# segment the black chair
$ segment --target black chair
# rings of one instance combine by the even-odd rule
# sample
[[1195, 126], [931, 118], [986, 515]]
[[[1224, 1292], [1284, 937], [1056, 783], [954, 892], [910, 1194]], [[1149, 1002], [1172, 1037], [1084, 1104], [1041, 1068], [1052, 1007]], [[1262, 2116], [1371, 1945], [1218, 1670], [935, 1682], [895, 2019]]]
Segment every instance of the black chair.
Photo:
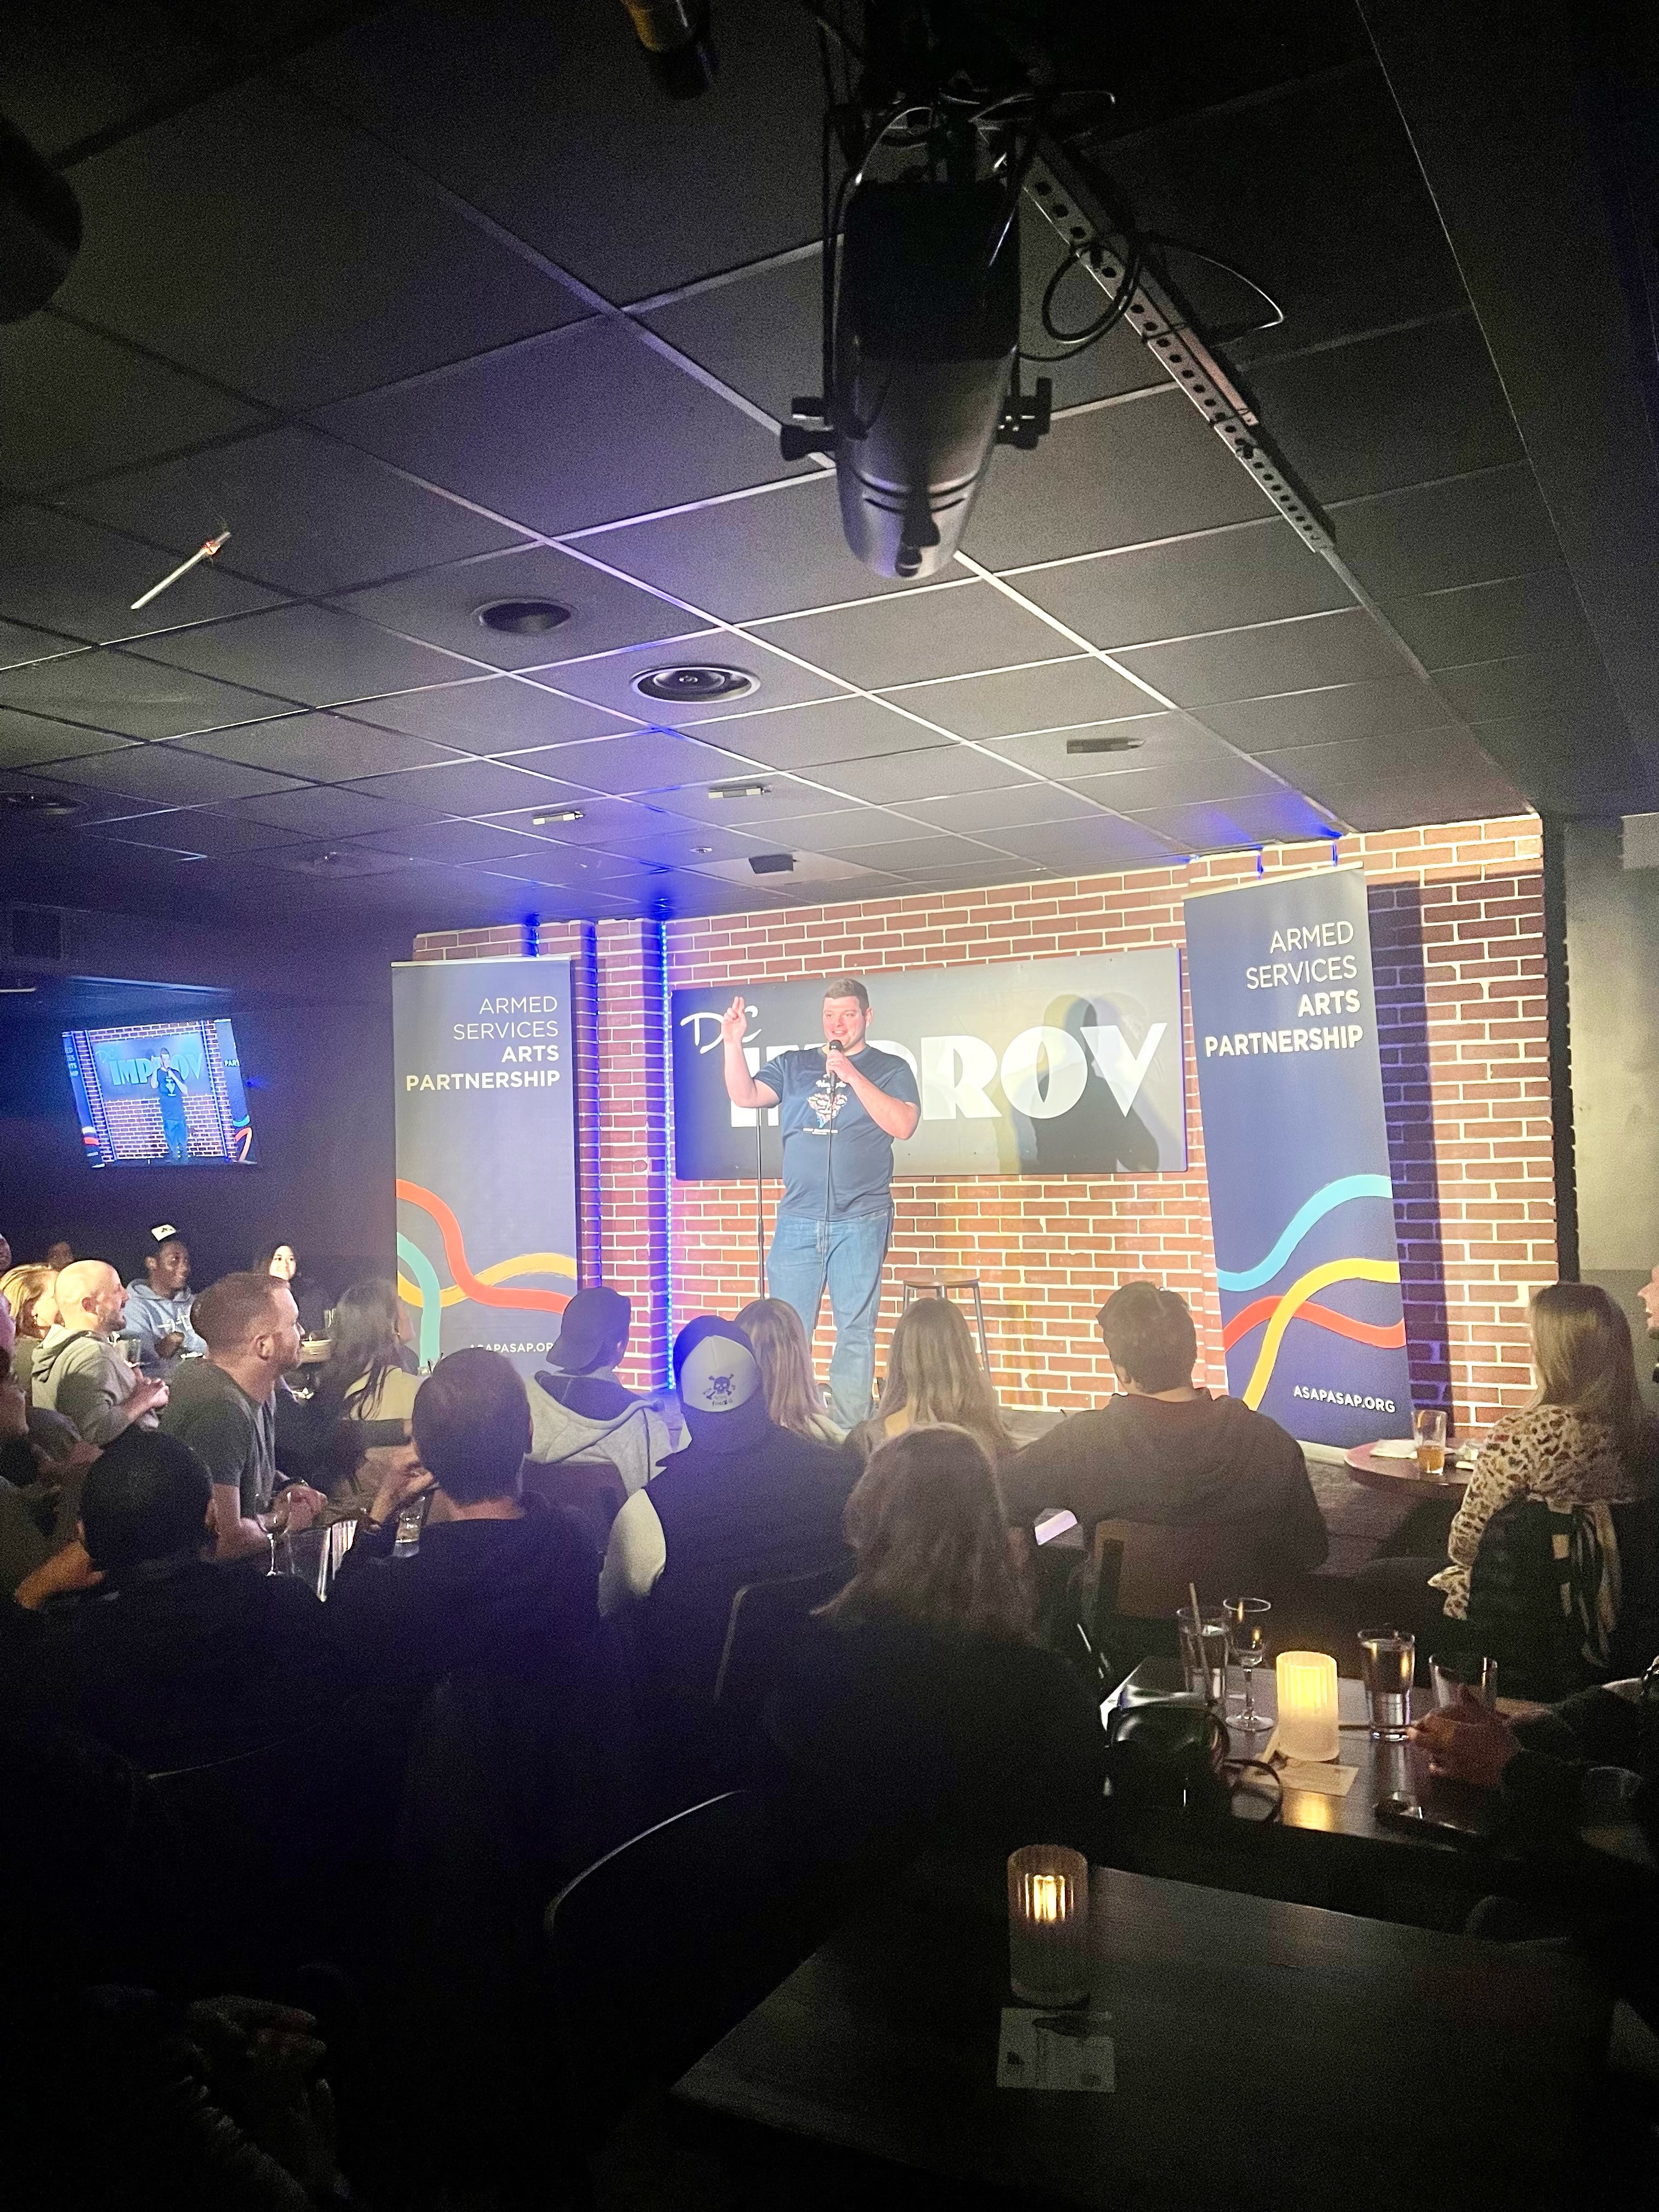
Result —
[[834, 1566], [797, 1576], [744, 1584], [734, 1594], [714, 1692], [716, 1712], [727, 1728], [757, 1721], [791, 1647], [811, 1612], [834, 1597], [848, 1582], [848, 1567], [839, 1563]]
[[625, 1486], [620, 1468], [606, 1459], [545, 1463], [526, 1459], [522, 1470], [522, 1489], [548, 1504], [561, 1507], [575, 1514], [584, 1522], [601, 1559], [607, 1548], [611, 1530], [625, 1499]]

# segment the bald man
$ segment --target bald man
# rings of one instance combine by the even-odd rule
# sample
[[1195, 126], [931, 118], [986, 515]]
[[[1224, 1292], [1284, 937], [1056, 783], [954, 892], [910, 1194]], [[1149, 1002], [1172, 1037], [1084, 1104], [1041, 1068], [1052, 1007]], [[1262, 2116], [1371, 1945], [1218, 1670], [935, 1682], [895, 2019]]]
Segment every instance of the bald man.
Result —
[[60, 1318], [39, 1346], [31, 1369], [34, 1404], [57, 1411], [71, 1421], [85, 1442], [103, 1448], [135, 1423], [155, 1429], [158, 1409], [167, 1403], [168, 1389], [165, 1381], [143, 1379], [110, 1340], [121, 1329], [128, 1294], [114, 1268], [101, 1261], [75, 1261], [58, 1275], [56, 1291]]

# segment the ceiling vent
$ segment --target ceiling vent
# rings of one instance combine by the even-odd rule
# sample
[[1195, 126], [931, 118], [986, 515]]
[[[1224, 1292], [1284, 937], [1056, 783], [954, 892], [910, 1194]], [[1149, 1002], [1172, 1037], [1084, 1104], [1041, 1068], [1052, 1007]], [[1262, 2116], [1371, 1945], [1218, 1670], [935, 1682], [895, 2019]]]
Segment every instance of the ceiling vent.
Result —
[[790, 852], [750, 855], [748, 864], [752, 872], [757, 875], [763, 875], [794, 872], [796, 858]]
[[557, 629], [571, 619], [571, 610], [554, 601], [539, 599], [507, 599], [484, 604], [475, 610], [477, 622], [494, 632], [517, 636], [540, 635]]
[[728, 700], [748, 696], [758, 690], [758, 679], [744, 671], [723, 665], [685, 664], [667, 665], [643, 672], [633, 679], [632, 688], [641, 696], [657, 702], [684, 705]]

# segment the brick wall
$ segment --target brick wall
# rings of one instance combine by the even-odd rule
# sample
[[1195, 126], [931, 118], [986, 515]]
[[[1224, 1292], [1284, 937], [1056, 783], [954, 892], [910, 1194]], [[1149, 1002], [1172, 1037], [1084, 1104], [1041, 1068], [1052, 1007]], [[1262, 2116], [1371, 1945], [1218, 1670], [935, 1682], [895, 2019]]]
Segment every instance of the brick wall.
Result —
[[[1555, 1274], [1540, 824], [1529, 817], [1345, 838], [1337, 856], [1362, 863], [1367, 877], [1393, 1176], [1414, 1390], [1450, 1404], [1459, 1430], [1481, 1426], [1528, 1391], [1524, 1294]], [[605, 1073], [598, 1176], [605, 1277], [644, 1303], [647, 1336], [635, 1371], [653, 1368], [669, 1319], [661, 1291], [672, 1205], [672, 1315], [733, 1310], [755, 1291], [753, 1185], [667, 1183], [664, 1044], [649, 1025], [663, 986], [652, 947], [662, 945], [668, 987], [1071, 955], [1181, 942], [1183, 896], [1253, 875], [1255, 855], [1219, 855], [1131, 874], [667, 924], [600, 924], [598, 933], [599, 1047]], [[1009, 1403], [1073, 1408], [1104, 1395], [1111, 1382], [1092, 1316], [1116, 1282], [1151, 1274], [1181, 1291], [1194, 1310], [1207, 1379], [1224, 1387], [1190, 1020], [1186, 1021], [1189, 1165], [1184, 1176], [896, 1180], [893, 1272], [947, 1269], [982, 1277], [998, 1384]], [[417, 939], [416, 957], [477, 957], [520, 948], [516, 929], [459, 932]], [[1273, 848], [1264, 858], [1270, 873], [1325, 862], [1325, 846]], [[883, 1337], [898, 1310], [896, 1286], [884, 1301]], [[543, 931], [544, 951], [566, 951], [562, 932]], [[769, 1234], [777, 1185], [765, 1192]]]

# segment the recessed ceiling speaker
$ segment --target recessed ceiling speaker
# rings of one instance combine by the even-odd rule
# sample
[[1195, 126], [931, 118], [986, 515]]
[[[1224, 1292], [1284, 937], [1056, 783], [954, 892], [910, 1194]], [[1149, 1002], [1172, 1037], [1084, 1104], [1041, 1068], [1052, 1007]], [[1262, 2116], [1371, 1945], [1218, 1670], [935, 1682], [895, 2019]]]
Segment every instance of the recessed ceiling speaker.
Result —
[[635, 693], [651, 700], [679, 704], [698, 703], [749, 696], [758, 689], [758, 680], [747, 672], [722, 665], [690, 664], [667, 665], [641, 673], [632, 680]]
[[751, 872], [757, 875], [793, 872], [795, 866], [795, 856], [788, 852], [750, 855], [749, 863]]
[[76, 803], [63, 797], [27, 791], [0, 793], [0, 806], [27, 818], [45, 821], [63, 819], [74, 816], [78, 810]]
[[544, 635], [562, 626], [571, 618], [571, 609], [548, 599], [506, 599], [485, 604], [475, 610], [475, 618], [485, 628], [501, 634], [522, 636]]
[[1068, 755], [1115, 754], [1143, 748], [1145, 740], [1137, 737], [1097, 737], [1067, 738], [1065, 749]]
[[82, 213], [75, 191], [3, 116], [0, 116], [0, 322], [15, 322], [43, 307], [62, 285], [82, 241]]

